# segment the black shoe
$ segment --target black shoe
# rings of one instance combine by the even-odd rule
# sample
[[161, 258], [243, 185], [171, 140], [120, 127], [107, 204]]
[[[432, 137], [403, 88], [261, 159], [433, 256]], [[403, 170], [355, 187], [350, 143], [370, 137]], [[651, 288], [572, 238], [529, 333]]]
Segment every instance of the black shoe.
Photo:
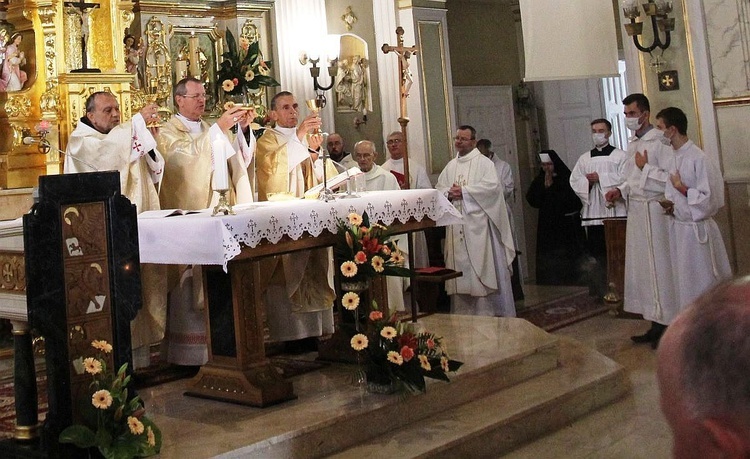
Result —
[[666, 330], [667, 326], [662, 326], [659, 328], [657, 328], [657, 330], [654, 334], [652, 339], [651, 344], [652, 349], [656, 350], [658, 347], [661, 338]]
[[639, 344], [648, 343], [653, 341], [653, 337], [652, 339], [653, 333], [651, 329], [642, 335], [631, 336], [630, 338], [634, 343]]

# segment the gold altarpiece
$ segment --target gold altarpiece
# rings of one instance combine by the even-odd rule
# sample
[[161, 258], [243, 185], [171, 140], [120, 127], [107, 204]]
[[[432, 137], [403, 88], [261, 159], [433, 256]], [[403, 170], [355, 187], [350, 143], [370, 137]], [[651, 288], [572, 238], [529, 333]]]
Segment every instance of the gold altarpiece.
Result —
[[[101, 69], [100, 73], [72, 71], [81, 67], [82, 61], [81, 47], [82, 19], [64, 0], [0, 0], [0, 20], [4, 11], [6, 23], [23, 36], [21, 48], [26, 56], [25, 71], [29, 77], [20, 91], [0, 92], [0, 189], [27, 188], [35, 186], [40, 175], [61, 173], [63, 159], [54, 149], [65, 150], [68, 138], [85, 112], [85, 100], [92, 92], [104, 90], [113, 93], [120, 103], [122, 122], [149, 99], [158, 99], [167, 118], [172, 107], [171, 88], [178, 79], [180, 52], [186, 49], [187, 37], [194, 35], [199, 38], [199, 48], [205, 59], [201, 60], [201, 75], [213, 100], [207, 101], [207, 116], [220, 113], [220, 97], [215, 78], [223, 51], [225, 30], [261, 43], [261, 48], [269, 61], [273, 55], [271, 24], [273, 0], [244, 2], [240, 1], [190, 2], [110, 0], [86, 0], [99, 6], [84, 14], [89, 34], [86, 47], [87, 67]], [[133, 89], [134, 75], [126, 71], [123, 39], [127, 33], [143, 39], [146, 45], [142, 62], [138, 65], [138, 73], [144, 84], [141, 89]], [[37, 134], [36, 127], [43, 119], [51, 124], [47, 137], [53, 149], [46, 155], [39, 152], [36, 144], [25, 145], [23, 139]], [[267, 94], [256, 94], [257, 103], [265, 105]]]

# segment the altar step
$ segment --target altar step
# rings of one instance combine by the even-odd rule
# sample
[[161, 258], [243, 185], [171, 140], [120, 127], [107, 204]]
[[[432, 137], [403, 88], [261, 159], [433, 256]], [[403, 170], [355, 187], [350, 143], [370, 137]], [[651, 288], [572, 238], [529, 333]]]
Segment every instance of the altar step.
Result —
[[523, 444], [568, 425], [577, 419], [624, 396], [628, 390], [623, 368], [607, 358], [574, 342], [561, 342], [561, 363], [560, 367], [521, 383], [407, 426], [400, 427], [394, 431], [329, 456], [333, 458], [382, 458], [405, 457], [416, 458], [497, 457], [510, 451]]
[[[624, 369], [606, 357], [573, 341], [551, 335], [520, 319], [497, 319], [439, 315], [424, 318], [427, 328], [449, 338], [452, 357], [466, 359], [465, 366], [451, 378], [451, 383], [436, 382], [428, 384], [427, 393], [403, 398], [350, 392], [340, 406], [335, 403], [325, 411], [325, 396], [287, 409], [288, 425], [263, 439], [223, 454], [223, 458], [364, 457], [495, 457], [528, 441], [565, 426], [582, 416], [623, 396], [629, 390]], [[300, 417], [308, 416], [311, 410], [319, 415], [312, 421], [301, 422]], [[294, 386], [302, 399], [304, 380]], [[352, 391], [342, 386], [342, 392]]]

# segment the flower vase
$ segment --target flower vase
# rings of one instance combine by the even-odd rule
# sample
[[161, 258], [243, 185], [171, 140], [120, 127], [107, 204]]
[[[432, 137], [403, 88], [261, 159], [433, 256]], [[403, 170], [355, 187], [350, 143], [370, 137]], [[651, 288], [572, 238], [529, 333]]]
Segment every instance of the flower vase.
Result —
[[357, 281], [341, 281], [341, 287], [342, 291], [349, 292], [353, 292], [360, 293], [365, 291], [369, 289], [369, 282], [366, 280], [359, 280]]
[[392, 380], [388, 379], [384, 380], [381, 378], [372, 377], [374, 376], [368, 371], [366, 374], [367, 387], [367, 392], [374, 394], [382, 394], [387, 395], [395, 393], [397, 389], [396, 384]]

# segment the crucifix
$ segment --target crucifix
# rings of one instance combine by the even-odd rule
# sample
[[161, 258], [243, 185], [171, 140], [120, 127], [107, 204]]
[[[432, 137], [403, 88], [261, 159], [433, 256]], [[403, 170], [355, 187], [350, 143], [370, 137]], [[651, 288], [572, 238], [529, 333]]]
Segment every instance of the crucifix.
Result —
[[381, 49], [385, 55], [392, 51], [399, 56], [399, 74], [400, 116], [398, 121], [401, 126], [404, 146], [404, 156], [403, 160], [404, 164], [405, 189], [409, 189], [408, 147], [406, 127], [409, 121], [407, 113], [407, 98], [413, 82], [412, 74], [409, 68], [409, 58], [418, 52], [417, 46], [405, 47], [403, 38], [404, 30], [400, 25], [396, 30], [397, 38], [397, 46], [391, 46], [387, 44], [383, 44]]
[[[387, 44], [383, 44], [381, 49], [385, 55], [392, 51], [399, 56], [399, 84], [400, 106], [400, 115], [398, 121], [401, 127], [404, 155], [403, 157], [404, 189], [410, 189], [409, 161], [407, 137], [407, 132], [406, 128], [409, 121], [407, 113], [407, 99], [411, 87], [413, 83], [413, 77], [410, 68], [409, 58], [418, 52], [417, 46], [405, 47], [403, 38], [404, 30], [400, 25], [396, 30], [397, 40], [397, 46], [391, 46]], [[418, 293], [416, 289], [416, 282], [411, 283], [412, 291], [410, 296], [411, 302], [412, 320], [413, 324], [417, 322], [417, 309], [416, 298]], [[414, 268], [414, 258], [413, 239], [411, 234], [407, 234], [407, 239], [409, 266]]]
[[99, 3], [86, 3], [85, 0], [79, 0], [77, 1], [68, 1], [64, 2], [64, 5], [69, 8], [72, 13], [79, 17], [81, 24], [81, 44], [82, 66], [78, 69], [71, 70], [71, 73], [100, 73], [101, 69], [91, 68], [87, 68], [87, 44], [89, 33], [88, 17], [91, 11], [99, 7]]

